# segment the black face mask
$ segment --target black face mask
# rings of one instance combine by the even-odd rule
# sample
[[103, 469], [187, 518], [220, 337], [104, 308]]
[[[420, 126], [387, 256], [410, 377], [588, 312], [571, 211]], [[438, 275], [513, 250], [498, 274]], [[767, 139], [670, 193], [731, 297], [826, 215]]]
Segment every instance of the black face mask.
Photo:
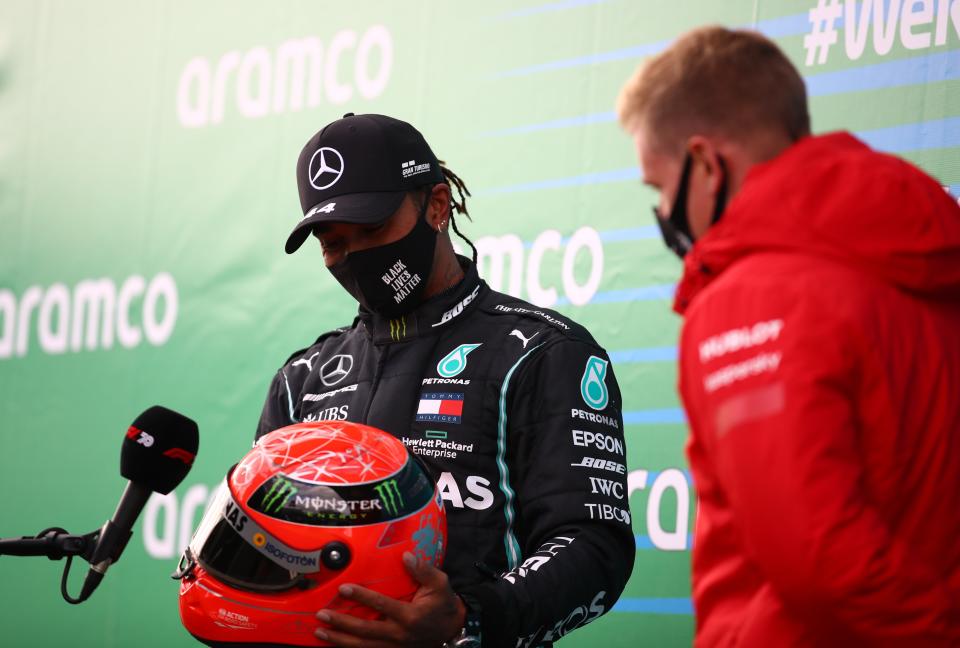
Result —
[[412, 230], [404, 237], [392, 243], [351, 253], [342, 261], [328, 268], [341, 285], [365, 308], [388, 318], [394, 318], [412, 311], [419, 304], [433, 265], [437, 234], [426, 222], [425, 215], [429, 201], [425, 200], [424, 205]]
[[[693, 246], [693, 236], [690, 228], [687, 210], [687, 203], [689, 184], [689, 179], [692, 166], [692, 158], [689, 151], [685, 157], [678, 189], [669, 216], [664, 218], [657, 207], [653, 208], [655, 219], [660, 229], [665, 244], [682, 259]], [[727, 200], [726, 196], [727, 188], [726, 167], [723, 159], [718, 157], [719, 165], [724, 176], [717, 196], [714, 210], [711, 220], [711, 224], [718, 222], [724, 212]]]

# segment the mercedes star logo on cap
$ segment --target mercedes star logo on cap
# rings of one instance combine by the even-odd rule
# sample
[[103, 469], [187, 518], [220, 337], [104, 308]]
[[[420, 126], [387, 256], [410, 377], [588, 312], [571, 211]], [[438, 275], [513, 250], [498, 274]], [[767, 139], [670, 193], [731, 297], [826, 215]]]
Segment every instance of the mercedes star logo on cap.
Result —
[[310, 184], [319, 191], [330, 187], [338, 181], [342, 175], [345, 166], [341, 154], [335, 149], [328, 147], [321, 147], [312, 156], [309, 164], [308, 175]]
[[320, 369], [320, 376], [324, 385], [329, 387], [337, 384], [347, 377], [351, 370], [353, 365], [353, 357], [350, 355], [336, 355], [326, 362]]

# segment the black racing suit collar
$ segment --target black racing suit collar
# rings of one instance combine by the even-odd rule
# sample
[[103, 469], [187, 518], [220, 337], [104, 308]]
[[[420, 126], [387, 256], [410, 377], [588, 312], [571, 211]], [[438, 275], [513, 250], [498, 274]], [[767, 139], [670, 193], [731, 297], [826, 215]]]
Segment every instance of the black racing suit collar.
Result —
[[457, 259], [464, 272], [464, 277], [459, 283], [445, 291], [428, 299], [411, 312], [399, 317], [390, 319], [360, 307], [358, 317], [375, 344], [395, 343], [430, 335], [444, 328], [456, 319], [477, 297], [486, 287], [479, 277], [476, 265], [468, 258], [457, 255]]

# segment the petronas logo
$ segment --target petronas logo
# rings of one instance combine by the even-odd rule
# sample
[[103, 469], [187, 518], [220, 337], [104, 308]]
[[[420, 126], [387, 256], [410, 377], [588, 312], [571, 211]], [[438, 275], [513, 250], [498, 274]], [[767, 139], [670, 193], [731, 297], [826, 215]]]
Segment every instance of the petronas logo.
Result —
[[583, 401], [591, 408], [595, 410], [604, 410], [609, 402], [609, 395], [605, 380], [608, 362], [596, 356], [589, 356], [580, 385]]
[[373, 487], [388, 514], [395, 516], [399, 514], [400, 509], [403, 505], [403, 500], [398, 488], [397, 481], [393, 478]]
[[294, 485], [289, 481], [281, 477], [276, 477], [261, 502], [263, 512], [268, 514], [277, 513], [282, 510], [289, 500], [297, 491]]
[[467, 367], [467, 355], [481, 345], [481, 343], [476, 344], [463, 344], [459, 346], [452, 351], [439, 362], [437, 366], [437, 373], [444, 378], [452, 378], [460, 374]]

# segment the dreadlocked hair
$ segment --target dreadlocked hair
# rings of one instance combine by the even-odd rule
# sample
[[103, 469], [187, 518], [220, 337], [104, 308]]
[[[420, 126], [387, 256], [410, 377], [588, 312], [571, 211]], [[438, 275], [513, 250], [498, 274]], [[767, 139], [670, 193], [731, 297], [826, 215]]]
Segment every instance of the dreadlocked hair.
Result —
[[478, 253], [474, 243], [459, 230], [455, 219], [454, 212], [466, 216], [468, 220], [472, 220], [466, 205], [466, 197], [472, 196], [464, 182], [457, 174], [447, 167], [443, 160], [438, 160], [442, 174], [450, 186], [456, 189], [459, 201], [453, 196], [453, 192], [451, 192], [451, 207], [450, 218], [451, 226], [456, 234], [464, 241], [468, 244], [472, 251], [472, 259], [475, 264], [477, 263]]
[[[468, 244], [472, 251], [472, 261], [477, 264], [478, 254], [477, 249], [472, 241], [459, 230], [455, 219], [454, 212], [466, 216], [468, 220], [472, 220], [466, 205], [466, 198], [472, 195], [461, 178], [454, 172], [446, 166], [444, 160], [438, 160], [442, 174], [448, 185], [455, 189], [457, 194], [456, 198], [451, 190], [451, 199], [450, 222], [452, 228], [457, 235]], [[432, 186], [426, 186], [421, 196], [421, 200], [426, 200], [432, 190]]]

